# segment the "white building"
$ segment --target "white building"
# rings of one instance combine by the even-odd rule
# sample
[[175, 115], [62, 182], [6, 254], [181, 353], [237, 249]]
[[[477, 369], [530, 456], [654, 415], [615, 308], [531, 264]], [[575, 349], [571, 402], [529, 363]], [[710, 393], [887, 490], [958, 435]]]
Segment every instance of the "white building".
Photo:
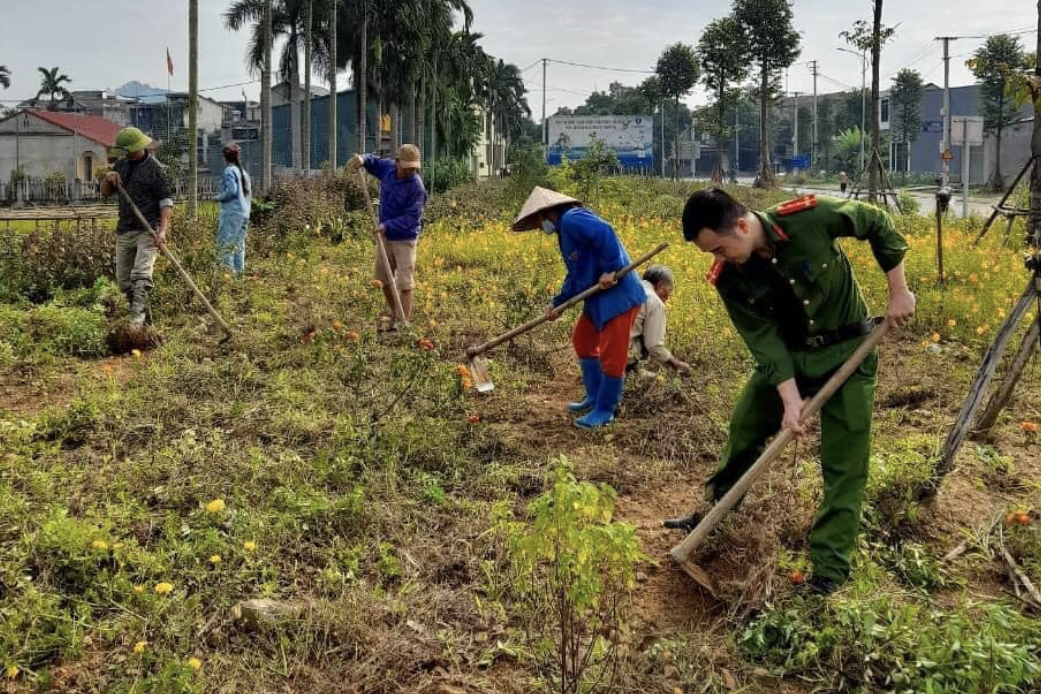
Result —
[[61, 172], [69, 182], [77, 180], [88, 181], [93, 179], [97, 167], [107, 164], [107, 151], [113, 146], [121, 125], [100, 117], [48, 111], [22, 110], [0, 121], [0, 180], [9, 180], [12, 173], [20, 168], [28, 177], [44, 177]]

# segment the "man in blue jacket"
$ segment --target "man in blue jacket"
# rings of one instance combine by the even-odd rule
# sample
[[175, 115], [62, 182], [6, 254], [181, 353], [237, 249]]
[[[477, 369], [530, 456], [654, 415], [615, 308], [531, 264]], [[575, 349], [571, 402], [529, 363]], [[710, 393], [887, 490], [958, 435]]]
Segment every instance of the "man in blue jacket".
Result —
[[393, 306], [390, 282], [395, 282], [398, 289], [405, 320], [410, 320], [413, 296], [417, 240], [421, 232], [422, 218], [427, 198], [423, 182], [418, 173], [420, 166], [420, 152], [414, 144], [404, 144], [398, 149], [396, 160], [382, 159], [370, 154], [354, 156], [348, 165], [354, 170], [363, 166], [369, 174], [380, 180], [380, 203], [378, 232], [384, 234], [393, 277], [389, 277], [377, 258], [374, 278], [383, 283], [383, 291], [392, 315]]
[[573, 412], [590, 412], [574, 421], [577, 426], [590, 429], [601, 427], [611, 422], [622, 396], [628, 352], [629, 333], [646, 296], [639, 280], [632, 272], [616, 280], [615, 273], [630, 263], [630, 258], [611, 226], [574, 199], [537, 186], [532, 192], [512, 226], [515, 232], [540, 229], [545, 233], [558, 235], [559, 247], [568, 272], [562, 288], [544, 311], [552, 321], [559, 317], [558, 306], [597, 283], [604, 290], [585, 301], [584, 310], [573, 331], [572, 340], [579, 362], [586, 391], [584, 400], [568, 405]]

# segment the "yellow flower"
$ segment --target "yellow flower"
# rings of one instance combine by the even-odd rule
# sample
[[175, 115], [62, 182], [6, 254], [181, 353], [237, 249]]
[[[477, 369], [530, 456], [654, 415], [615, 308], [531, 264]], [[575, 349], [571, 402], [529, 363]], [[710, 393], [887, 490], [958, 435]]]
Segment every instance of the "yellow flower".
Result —
[[132, 357], [135, 358], [139, 358], [143, 355], [139, 349], [133, 349], [131, 352]]
[[6, 674], [7, 678], [12, 680], [17, 678], [20, 673], [20, 670], [17, 665], [11, 664], [6, 669]]
[[157, 584], [154, 588], [155, 593], [162, 595], [169, 594], [173, 589], [173, 584], [166, 582], [162, 582]]
[[188, 665], [193, 671], [197, 672], [201, 670], [202, 666], [202, 662], [199, 658], [193, 657], [188, 660]]
[[947, 326], [952, 328], [956, 326], [958, 322], [954, 319], [949, 319], [947, 322]]
[[134, 646], [133, 650], [135, 654], [140, 654], [144, 652], [147, 646], [147, 642], [142, 640], [137, 642]]
[[108, 545], [105, 541], [101, 540], [94, 540], [92, 543], [92, 548], [98, 550], [108, 550]]
[[133, 588], [134, 593], [140, 594], [144, 592], [144, 586], [142, 585], [134, 585]]
[[208, 561], [211, 565], [218, 566], [221, 562], [221, 555], [215, 554], [210, 556]]
[[937, 343], [941, 342], [941, 335], [938, 333], [933, 333], [931, 337], [932, 342]]
[[248, 540], [243, 543], [243, 549], [248, 552], [253, 552], [256, 550], [257, 546], [255, 542], [256, 541]]
[[205, 510], [209, 513], [218, 513], [222, 512], [225, 508], [225, 503], [223, 499], [218, 498], [213, 500], [206, 504]]

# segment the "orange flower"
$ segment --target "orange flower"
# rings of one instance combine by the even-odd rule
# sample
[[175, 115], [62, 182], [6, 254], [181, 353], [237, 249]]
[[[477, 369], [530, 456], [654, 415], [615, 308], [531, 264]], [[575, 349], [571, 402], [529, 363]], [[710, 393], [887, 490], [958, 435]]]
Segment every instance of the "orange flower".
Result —
[[468, 366], [460, 364], [456, 366], [456, 371], [458, 375], [462, 378], [467, 378], [469, 373]]
[[307, 331], [301, 338], [302, 342], [309, 343], [313, 342], [316, 336], [316, 331], [312, 328]]
[[354, 331], [346, 333], [345, 337], [348, 341], [353, 342], [358, 342], [360, 338], [360, 334]]
[[1020, 510], [1014, 513], [1014, 517], [1017, 524], [1025, 526], [1031, 524], [1031, 518], [1028, 512]]
[[805, 581], [805, 577], [802, 571], [795, 569], [791, 571], [790, 577], [792, 584], [797, 586], [802, 585]]
[[956, 326], [958, 322], [954, 319], [949, 319], [947, 322], [947, 326], [952, 328]]
[[472, 425], [478, 424], [480, 421], [480, 416], [477, 414], [470, 414], [467, 418], [468, 423]]
[[939, 343], [941, 340], [941, 335], [938, 333], [933, 333], [931, 337], [931, 341], [934, 343]]
[[422, 338], [418, 343], [418, 347], [424, 350], [429, 352], [434, 350], [434, 344], [431, 340], [427, 338]]
[[333, 320], [331, 326], [333, 331], [338, 332], [342, 329], [343, 325], [341, 321], [337, 320]]
[[373, 288], [380, 289], [383, 287], [383, 282], [378, 279], [372, 279], [370, 283], [370, 284]]
[[1031, 421], [1023, 421], [1020, 426], [1021, 430], [1025, 433], [1038, 433], [1041, 429], [1041, 425], [1035, 422]]

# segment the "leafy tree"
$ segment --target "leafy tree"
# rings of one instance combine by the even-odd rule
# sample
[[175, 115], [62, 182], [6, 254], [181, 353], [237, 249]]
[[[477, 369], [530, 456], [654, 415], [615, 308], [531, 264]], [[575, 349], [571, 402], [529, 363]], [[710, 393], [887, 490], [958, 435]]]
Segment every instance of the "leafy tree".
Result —
[[821, 150], [819, 154], [821, 163], [826, 170], [830, 168], [830, 157], [832, 142], [836, 132], [835, 121], [835, 107], [833, 101], [829, 99], [821, 99], [818, 105], [818, 134]]
[[766, 187], [773, 187], [774, 181], [769, 151], [768, 110], [776, 89], [773, 83], [782, 69], [790, 66], [800, 54], [800, 37], [793, 25], [793, 4], [787, 0], [734, 0], [733, 16], [743, 28], [749, 42], [749, 52], [759, 67], [759, 96], [760, 119], [759, 167], [756, 185]]
[[699, 76], [699, 67], [696, 55], [692, 47], [678, 42], [670, 47], [666, 48], [658, 60], [655, 71], [660, 81], [660, 87], [663, 95], [674, 100], [676, 107], [676, 128], [673, 139], [674, 149], [674, 161], [673, 170], [674, 178], [678, 179], [679, 171], [679, 154], [678, 135], [680, 130], [679, 125], [679, 99], [689, 93], [697, 83]]
[[842, 171], [854, 171], [857, 165], [863, 134], [857, 126], [840, 132], [834, 139], [834, 149], [833, 160], [836, 168]]
[[[880, 56], [882, 46], [896, 34], [896, 27], [887, 27], [881, 24], [883, 0], [872, 0], [873, 8], [873, 20], [871, 24], [863, 20], [857, 20], [850, 31], [840, 32], [840, 37], [863, 52], [870, 51], [872, 57], [871, 116], [871, 130], [872, 160], [880, 155], [881, 150], [880, 99]], [[879, 167], [869, 164], [869, 201], [875, 202], [880, 183], [879, 176]]]
[[[1008, 92], [1013, 96], [1017, 109], [1030, 102], [1033, 106], [1035, 114], [1041, 113], [1041, 0], [1037, 2], [1037, 41], [1034, 54], [1025, 56], [1021, 63], [1009, 72]], [[1027, 242], [1041, 244], [1041, 119], [1035, 116], [1032, 129], [1031, 152], [1033, 162], [1030, 178], [1030, 207], [1032, 215], [1027, 218]]]
[[6, 66], [0, 65], [0, 86], [7, 90], [10, 86], [10, 70]]
[[997, 143], [995, 165], [987, 185], [991, 190], [1000, 191], [1004, 188], [1004, 180], [1001, 169], [1001, 145], [1003, 130], [1016, 120], [1019, 110], [1006, 92], [1010, 81], [1010, 71], [1023, 63], [1025, 53], [1019, 43], [1019, 39], [1008, 35], [996, 35], [988, 38], [986, 42], [967, 63], [980, 84], [981, 108], [986, 132], [995, 135]]
[[732, 130], [726, 118], [727, 109], [739, 96], [739, 92], [733, 86], [746, 78], [748, 71], [746, 60], [749, 48], [749, 41], [740, 22], [731, 15], [713, 21], [706, 27], [698, 44], [698, 54], [703, 73], [702, 77], [705, 87], [714, 95], [715, 103], [711, 115], [707, 114], [698, 121], [716, 139], [718, 151], [717, 173], [721, 179], [724, 170], [724, 146]]
[[66, 74], [59, 74], [59, 67], [50, 68], [38, 67], [41, 77], [40, 89], [33, 101], [37, 101], [46, 94], [49, 98], [48, 110], [55, 111], [61, 101], [71, 104], [73, 100], [71, 93], [64, 85], [73, 81]]
[[917, 140], [921, 131], [922, 121], [921, 103], [923, 91], [923, 83], [922, 76], [917, 71], [905, 68], [895, 76], [890, 96], [890, 100], [895, 116], [891, 131], [896, 138], [905, 145], [906, 159], [905, 172], [910, 172], [910, 162], [911, 158], [910, 149], [911, 144]]

